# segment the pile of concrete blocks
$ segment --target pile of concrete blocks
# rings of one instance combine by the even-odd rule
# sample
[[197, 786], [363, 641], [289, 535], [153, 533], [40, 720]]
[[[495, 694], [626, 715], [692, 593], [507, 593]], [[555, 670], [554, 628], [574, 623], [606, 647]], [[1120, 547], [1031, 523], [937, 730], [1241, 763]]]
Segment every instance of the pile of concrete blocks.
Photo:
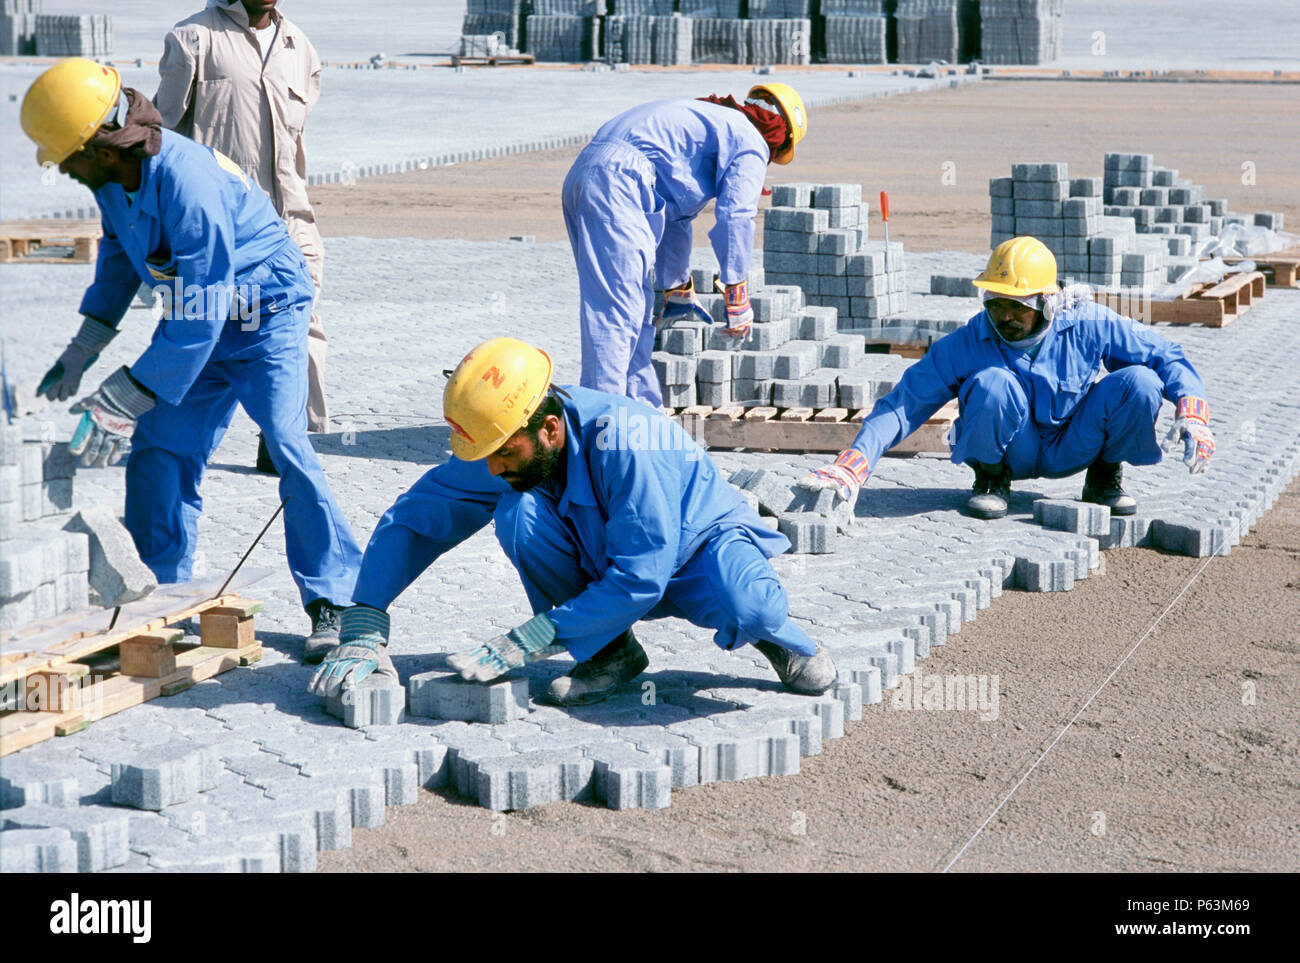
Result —
[[501, 33], [508, 48], [517, 48], [520, 42], [522, 19], [521, 14], [522, 0], [467, 0], [466, 14], [462, 24], [462, 35], [477, 36]]
[[692, 62], [702, 64], [746, 64], [750, 62], [747, 42], [748, 36], [746, 21], [733, 18], [704, 18], [694, 17], [692, 21]]
[[1011, 64], [1032, 65], [1049, 63], [1060, 58], [1062, 47], [1064, 0], [980, 0], [981, 59], [984, 64]]
[[826, 59], [829, 63], [878, 64], [888, 62], [888, 19], [884, 0], [822, 0], [821, 7], [823, 33]]
[[752, 19], [746, 22], [748, 60], [751, 64], [764, 65], [806, 65], [811, 63], [811, 21], [807, 19]]
[[108, 15], [57, 15], [37, 14], [36, 19], [36, 52], [38, 56], [74, 56], [90, 58], [108, 56], [112, 51], [112, 18]]
[[503, 33], [497, 32], [492, 34], [482, 35], [461, 35], [459, 53], [461, 57], [487, 58], [517, 52], [508, 46]]
[[599, 58], [601, 20], [595, 17], [558, 14], [554, 15], [531, 15], [527, 17], [525, 26], [526, 52], [533, 54], [537, 61], [558, 62], [585, 62]]
[[611, 63], [648, 64], [667, 66], [690, 65], [693, 51], [693, 19], [680, 16], [620, 15], [604, 17], [604, 59]]
[[934, 274], [930, 278], [930, 293], [950, 297], [978, 297], [979, 289], [974, 286], [972, 278], [965, 276], [951, 276]]
[[868, 205], [862, 202], [860, 184], [790, 184], [773, 186], [772, 207], [765, 213], [763, 245], [766, 277], [770, 283], [800, 285], [809, 304], [836, 308], [840, 330], [853, 331], [872, 327], [880, 319], [906, 308], [906, 275], [902, 244], [869, 241]]
[[35, 55], [37, 51], [36, 39], [37, 27], [37, 17], [41, 10], [42, 0], [0, 0], [0, 56], [16, 56]]
[[34, 621], [88, 606], [90, 555], [87, 535], [61, 531], [64, 516], [71, 512], [74, 463], [65, 446], [24, 439], [21, 425], [0, 426], [0, 632], [7, 632]]
[[793, 19], [806, 19], [810, 16], [811, 0], [748, 0], [747, 10], [750, 20], [768, 19], [772, 20]]
[[741, 17], [742, 0], [678, 0], [678, 12], [685, 16], [697, 19], [714, 19], [737, 20]]
[[895, 15], [897, 24], [897, 61], [901, 63], [927, 63], [933, 61], [957, 63], [959, 47], [959, 35], [958, 0], [899, 0]]

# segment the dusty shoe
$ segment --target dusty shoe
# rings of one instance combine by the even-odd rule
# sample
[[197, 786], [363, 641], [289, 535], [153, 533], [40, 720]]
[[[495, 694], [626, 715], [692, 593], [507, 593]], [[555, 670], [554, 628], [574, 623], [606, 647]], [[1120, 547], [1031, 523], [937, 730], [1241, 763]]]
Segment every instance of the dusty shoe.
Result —
[[1098, 458], [1089, 468], [1086, 475], [1081, 500], [1085, 502], [1108, 506], [1113, 515], [1123, 516], [1135, 514], [1137, 505], [1136, 500], [1122, 489], [1122, 464], [1105, 462]]
[[553, 680], [548, 690], [547, 701], [560, 706], [577, 706], [599, 702], [609, 697], [621, 686], [634, 678], [648, 667], [648, 656], [629, 630], [585, 661], [580, 663], [567, 675]]
[[815, 655], [803, 656], [767, 641], [758, 641], [753, 644], [770, 662], [784, 686], [791, 691], [799, 694], [818, 695], [830, 688], [837, 680], [837, 670], [828, 651], [818, 642]]
[[982, 519], [994, 519], [1003, 517], [1007, 514], [1011, 479], [1010, 471], [1003, 465], [990, 465], [980, 462], [972, 462], [975, 475], [973, 493], [966, 505], [967, 513], [974, 517]]
[[307, 664], [315, 664], [321, 662], [328, 652], [339, 644], [340, 610], [324, 599], [316, 599], [305, 608], [312, 622], [312, 632], [305, 642], [303, 660]]
[[275, 476], [279, 475], [278, 469], [271, 458], [266, 444], [264, 435], [259, 433], [258, 449], [255, 466], [257, 471]]

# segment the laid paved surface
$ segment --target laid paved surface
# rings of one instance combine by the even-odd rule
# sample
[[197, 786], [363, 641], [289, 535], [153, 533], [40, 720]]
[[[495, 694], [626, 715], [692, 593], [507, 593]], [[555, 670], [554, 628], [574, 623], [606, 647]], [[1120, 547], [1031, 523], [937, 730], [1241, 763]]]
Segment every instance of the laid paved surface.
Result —
[[[819, 699], [787, 695], [757, 651], [718, 651], [706, 632], [675, 620], [641, 624], [636, 631], [652, 658], [642, 686], [602, 705], [567, 712], [534, 704], [525, 717], [491, 725], [408, 716], [402, 725], [349, 730], [304, 691], [312, 670], [297, 663], [307, 624], [283, 561], [283, 531], [275, 525], [251, 560], [274, 571], [255, 591], [268, 604], [257, 625], [268, 655], [259, 663], [97, 722], [81, 733], [34, 746], [1, 761], [4, 830], [23, 830], [21, 866], [264, 871], [313, 869], [316, 849], [348, 846], [351, 827], [380, 825], [387, 806], [409, 803], [419, 786], [448, 786], [488, 807], [511, 808], [589, 796], [614, 806], [662, 806], [671, 800], [665, 787], [797, 772], [800, 759], [838, 735], [937, 644], [960, 644], [960, 629], [1008, 587], [1060, 591], [1097, 572], [1100, 538], [1034, 524], [1033, 501], [1076, 497], [1082, 478], [1022, 483], [1013, 490], [1012, 515], [995, 523], [976, 522], [956, 512], [969, 490], [970, 471], [935, 456], [884, 460], [858, 502], [856, 523], [833, 556], [784, 556], [774, 561], [790, 593], [792, 615], [834, 651], [842, 673], [839, 689]], [[326, 240], [333, 269], [322, 304], [333, 344], [329, 378], [337, 432], [313, 438], [334, 491], [362, 542], [397, 495], [446, 455], [448, 432], [439, 417], [442, 373], [482, 338], [511, 334], [533, 339], [553, 352], [559, 382], [576, 380], [575, 275], [567, 246], [333, 238]], [[1177, 461], [1127, 473], [1147, 530], [1180, 551], [1227, 551], [1300, 467], [1300, 412], [1290, 360], [1300, 348], [1297, 292], [1273, 292], [1242, 320], [1225, 329], [1160, 329], [1185, 347], [1207, 382], [1219, 446], [1210, 474], [1196, 479]], [[447, 652], [467, 649], [529, 617], [524, 592], [489, 530], [444, 556], [393, 605], [393, 659], [402, 677], [444, 669]], [[256, 430], [240, 411], [205, 478], [199, 574], [218, 574], [232, 566], [277, 503], [274, 480], [252, 473]], [[18, 381], [37, 379], [74, 329], [74, 307], [89, 266], [0, 266], [0, 317], [23, 320], [22, 331], [6, 330], [8, 372]], [[155, 813], [112, 805], [111, 769], [154, 746], [172, 753], [179, 738], [222, 761], [216, 785]], [[98, 371], [135, 360], [153, 328], [147, 308], [133, 308]], [[723, 470], [762, 467], [794, 479], [821, 459], [811, 456], [717, 453]], [[82, 504], [122, 504], [122, 472], [109, 469], [79, 473], [75, 495]], [[930, 273], [968, 273], [972, 254], [909, 255], [909, 280], [919, 291]], [[521, 672], [534, 698], [572, 663], [559, 657]], [[1141, 535], [1142, 523], [1104, 532], [1093, 512], [1077, 512], [1075, 524], [1106, 539]], [[28, 421], [66, 439], [75, 420], [59, 406]], [[1039, 513], [1052, 524], [1072, 515], [1063, 509]], [[122, 814], [128, 819], [128, 857], [120, 846]], [[62, 801], [76, 818], [49, 815]]]

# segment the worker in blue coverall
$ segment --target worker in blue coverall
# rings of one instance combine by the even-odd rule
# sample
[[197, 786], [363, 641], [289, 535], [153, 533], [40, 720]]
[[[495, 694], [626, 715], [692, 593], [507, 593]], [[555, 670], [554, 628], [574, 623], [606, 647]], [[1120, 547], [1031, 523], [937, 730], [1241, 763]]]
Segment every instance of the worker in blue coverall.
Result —
[[[1081, 500], [1108, 506], [1115, 515], [1133, 515], [1137, 502], [1122, 488], [1122, 464], [1151, 465], [1181, 442], [1190, 472], [1204, 472], [1215, 448], [1203, 383], [1180, 347], [1092, 300], [1086, 291], [1058, 288], [1056, 259], [1040, 240], [1018, 236], [998, 246], [974, 284], [982, 289], [984, 309], [957, 331], [936, 342], [922, 359], [908, 369], [895, 389], [876, 403], [850, 448], [800, 482], [806, 488], [834, 488], [851, 503], [881, 455], [908, 436], [954, 396], [960, 401], [951, 452], [952, 462], [972, 465], [976, 483], [965, 510], [975, 518], [997, 518], [1006, 515], [1012, 479], [1059, 478], [1087, 469]], [[1154, 428], [1163, 398], [1175, 403], [1175, 423], [1161, 445]], [[1095, 381], [1104, 364], [1107, 375]]]
[[39, 145], [38, 158], [92, 189], [101, 210], [103, 233], [93, 282], [81, 302], [82, 328], [40, 384], [51, 401], [76, 395], [82, 375], [112, 338], [142, 280], [163, 293], [169, 306], [148, 347], [134, 364], [117, 370], [72, 409], [85, 412], [69, 446], [85, 465], [110, 465], [127, 453], [125, 521], [142, 559], [162, 583], [189, 581], [192, 575], [202, 475], [240, 403], [263, 431], [281, 476], [287, 559], [312, 623], [311, 645], [323, 656], [337, 641], [338, 610], [348, 605], [362, 553], [333, 497], [306, 434], [307, 334], [314, 289], [304, 258], [264, 192], [221, 154], [161, 127], [161, 117], [146, 96], [122, 86], [115, 69], [74, 57], [50, 68], [33, 83], [22, 105], [23, 130]]
[[563, 213], [580, 278], [581, 386], [638, 399], [656, 408], [662, 405], [662, 394], [651, 361], [656, 329], [653, 318], [655, 286], [664, 291], [663, 325], [682, 320], [713, 320], [696, 299], [691, 275], [692, 221], [715, 198], [715, 225], [709, 233], [724, 288], [727, 334], [742, 339], [754, 320], [747, 285], [757, 208], [768, 163], [788, 164], [808, 127], [802, 100], [789, 85], [773, 83], [753, 87], [742, 104], [730, 97], [650, 102], [627, 111], [605, 123], [577, 158], [563, 185]]
[[766, 527], [681, 427], [633, 400], [579, 387], [551, 387], [551, 360], [545, 352], [514, 339], [499, 338], [476, 347], [458, 366], [444, 390], [444, 416], [452, 429], [452, 460], [429, 471], [384, 514], [368, 545], [353, 597], [357, 604], [342, 613], [340, 642], [311, 682], [311, 692], [331, 697], [376, 671], [397, 681], [388, 654], [389, 604], [441, 555], [492, 521], [503, 550], [519, 572], [535, 615], [530, 621], [450, 661], [466, 680], [489, 681], [513, 668], [567, 650], [579, 664], [567, 675], [552, 681], [547, 700], [565, 706], [601, 701], [645, 669], [649, 660], [630, 630], [637, 620], [676, 616], [713, 630], [715, 643], [728, 650], [752, 643], [770, 660], [787, 689], [804, 695], [825, 692], [837, 675], [830, 654], [789, 619], [787, 595], [768, 559], [789, 549], [788, 539]]

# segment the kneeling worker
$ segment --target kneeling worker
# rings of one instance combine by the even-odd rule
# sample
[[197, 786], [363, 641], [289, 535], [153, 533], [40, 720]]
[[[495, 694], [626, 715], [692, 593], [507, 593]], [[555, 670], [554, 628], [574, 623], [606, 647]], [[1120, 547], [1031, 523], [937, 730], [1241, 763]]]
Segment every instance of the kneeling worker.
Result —
[[[1215, 448], [1203, 383], [1181, 348], [1085, 296], [1079, 289], [1058, 289], [1055, 256], [1035, 237], [1016, 237], [998, 246], [974, 284], [980, 288], [984, 309], [958, 330], [936, 342], [919, 362], [909, 368], [895, 389], [877, 402], [849, 449], [800, 482], [805, 488], [835, 488], [851, 502], [879, 457], [909, 435], [952, 398], [960, 400], [951, 455], [953, 463], [969, 463], [975, 472], [974, 492], [967, 503], [967, 513], [982, 519], [1005, 516], [1012, 479], [1059, 478], [1087, 469], [1081, 500], [1108, 506], [1115, 515], [1133, 515], [1137, 502], [1122, 489], [1122, 464], [1151, 465], [1162, 459], [1153, 428], [1164, 397], [1176, 405], [1176, 421], [1163, 446], [1166, 452], [1182, 441], [1190, 472], [1203, 473]], [[1104, 364], [1109, 374], [1093, 383]]]
[[451, 427], [452, 460], [429, 471], [385, 513], [368, 544], [353, 597], [357, 604], [342, 613], [340, 641], [311, 682], [310, 691], [329, 697], [374, 672], [397, 677], [385, 650], [389, 635], [388, 607], [436, 558], [489, 523], [521, 578], [536, 617], [472, 651], [450, 658], [466, 680], [490, 681], [511, 669], [567, 650], [579, 663], [569, 674], [551, 682], [548, 701], [567, 706], [601, 701], [645, 669], [649, 660], [630, 630], [638, 619], [676, 616], [715, 631], [714, 642], [726, 650], [752, 643], [766, 656], [789, 691], [822, 694], [836, 681], [836, 670], [830, 655], [789, 619], [787, 595], [768, 559], [789, 549], [788, 539], [766, 527], [681, 427], [636, 400], [587, 389], [551, 387], [552, 363], [547, 353], [514, 339], [500, 338], [479, 345], [457, 366], [444, 391], [444, 416]]

